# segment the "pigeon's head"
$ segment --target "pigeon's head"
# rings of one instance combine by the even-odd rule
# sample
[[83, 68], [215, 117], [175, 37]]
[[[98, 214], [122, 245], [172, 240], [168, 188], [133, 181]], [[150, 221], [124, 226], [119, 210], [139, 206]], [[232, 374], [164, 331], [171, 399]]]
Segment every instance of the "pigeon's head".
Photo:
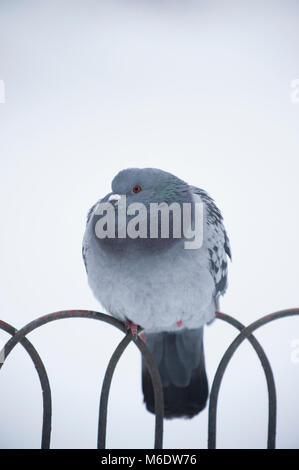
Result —
[[192, 202], [192, 196], [188, 184], [170, 173], [154, 168], [131, 168], [120, 171], [112, 181], [112, 193], [110, 196], [110, 201], [114, 199], [114, 195], [116, 200], [121, 196], [126, 195], [127, 205], [136, 202], [142, 203], [147, 206], [151, 203], [165, 203], [170, 205], [175, 202], [181, 204], [185, 202]]
[[[163, 250], [169, 248], [182, 239], [182, 224], [181, 215], [177, 216], [176, 210], [180, 211], [185, 203], [193, 203], [192, 193], [188, 184], [170, 173], [158, 169], [150, 168], [139, 169], [134, 167], [119, 172], [112, 181], [112, 191], [103, 198], [95, 209], [93, 215], [93, 229], [100, 243], [108, 249], [125, 251], [131, 248], [134, 250], [138, 249], [150, 252]], [[169, 228], [165, 228], [167, 223]], [[172, 205], [176, 207], [171, 209]]]

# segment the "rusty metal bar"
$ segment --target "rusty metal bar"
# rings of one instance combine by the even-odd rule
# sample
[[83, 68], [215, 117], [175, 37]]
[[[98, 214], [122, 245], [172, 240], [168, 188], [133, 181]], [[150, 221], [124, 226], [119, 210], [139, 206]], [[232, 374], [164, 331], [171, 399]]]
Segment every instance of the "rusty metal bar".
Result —
[[106, 439], [107, 417], [107, 412], [109, 393], [113, 375], [117, 364], [120, 358], [128, 345], [132, 339], [132, 335], [129, 332], [122, 340], [117, 347], [110, 359], [105, 375], [103, 383], [101, 390], [100, 407], [99, 411], [98, 432], [98, 449], [106, 449]]
[[138, 336], [136, 337], [129, 332], [125, 338], [123, 339], [114, 352], [109, 362], [105, 375], [101, 393], [101, 394], [98, 429], [98, 449], [105, 449], [106, 441], [107, 412], [109, 393], [113, 375], [117, 364], [121, 356], [130, 342], [133, 341], [139, 349], [145, 361], [150, 373], [152, 381], [155, 399], [155, 413], [156, 417], [155, 432], [155, 449], [162, 449], [163, 445], [163, 429], [164, 407], [163, 389], [158, 369], [147, 346]]
[[252, 334], [258, 328], [276, 319], [291, 316], [299, 315], [299, 309], [290, 309], [273, 313], [265, 316], [257, 320], [247, 327], [245, 327], [233, 318], [221, 313], [217, 313], [217, 317], [231, 324], [242, 331], [234, 340], [226, 351], [217, 369], [214, 379], [210, 395], [209, 417], [208, 448], [212, 449], [216, 447], [216, 420], [218, 396], [222, 379], [227, 366], [233, 355], [243, 341], [247, 339], [251, 342], [259, 357], [265, 372], [267, 382], [269, 398], [269, 404], [268, 409], [269, 413], [268, 426], [268, 438], [267, 447], [271, 449], [275, 448], [276, 422], [276, 397], [275, 384], [271, 367], [266, 355], [260, 345]]
[[[32, 360], [37, 371], [39, 378], [41, 386], [42, 391], [43, 407], [43, 417], [42, 432], [41, 449], [49, 449], [50, 445], [51, 429], [51, 420], [52, 408], [51, 391], [49, 382], [45, 367], [37, 351], [32, 344], [28, 339], [24, 337], [20, 341], [21, 344], [27, 352]], [[11, 325], [5, 322], [0, 321], [0, 328], [8, 333], [13, 336], [16, 334], [17, 330]]]
[[[210, 396], [208, 442], [208, 448], [216, 448], [216, 421], [218, 397], [222, 379], [228, 364], [236, 350], [245, 339], [249, 340], [258, 355], [264, 370], [267, 382], [269, 401], [268, 440], [268, 448], [275, 448], [276, 418], [276, 395], [274, 379], [270, 364], [260, 344], [252, 334], [258, 328], [276, 319], [290, 316], [299, 315], [299, 309], [290, 309], [277, 312], [263, 317], [246, 327], [232, 317], [219, 312], [215, 315], [220, 319], [229, 323], [241, 332], [231, 344], [225, 353], [217, 369], [213, 383]], [[19, 343], [25, 348], [33, 361], [38, 373], [43, 393], [43, 413], [42, 448], [49, 448], [50, 444], [51, 424], [51, 391], [46, 371], [41, 359], [36, 350], [26, 337], [32, 331], [49, 322], [67, 318], [89, 318], [106, 322], [126, 333], [125, 325], [114, 318], [95, 311], [79, 310], [67, 310], [46, 315], [30, 322], [18, 331], [6, 322], [0, 321], [0, 327], [13, 336], [4, 347], [4, 361], [15, 346]], [[115, 368], [126, 347], [132, 340], [139, 349], [148, 368], [152, 380], [155, 398], [155, 449], [161, 449], [163, 437], [163, 414], [164, 410], [163, 399], [163, 389], [158, 369], [149, 350], [144, 342], [138, 337], [133, 337], [129, 332], [117, 347], [110, 360], [107, 368], [102, 388], [99, 418], [98, 439], [99, 448], [105, 448], [107, 416], [107, 409], [110, 386]]]
[[137, 338], [133, 338], [133, 340], [141, 352], [142, 354], [151, 377], [154, 392], [155, 408], [155, 449], [163, 449], [163, 431], [164, 409], [164, 403], [163, 388], [158, 368], [154, 360], [152, 355], [144, 342], [138, 337]]
[[[5, 344], [4, 349], [4, 361], [19, 341], [22, 344], [27, 334], [47, 323], [58, 320], [68, 318], [88, 318], [103, 321], [111, 325], [116, 327], [126, 334], [127, 331], [124, 324], [116, 319], [112, 317], [99, 312], [83, 310], [69, 310], [65, 311], [59, 311], [38, 318], [29, 323], [19, 330], [15, 332], [14, 336]], [[150, 352], [141, 339], [132, 337], [133, 341], [141, 352], [148, 368], [152, 379], [155, 398], [155, 411], [156, 415], [155, 432], [155, 448], [162, 448], [163, 434], [163, 414], [164, 410], [163, 399], [163, 389], [157, 367]], [[49, 414], [49, 409], [46, 409], [48, 420], [46, 424], [51, 426], [51, 409]], [[104, 401], [108, 402], [109, 386], [105, 393], [108, 393]], [[42, 438], [44, 441], [47, 437], [43, 427], [43, 434]], [[2, 368], [3, 364], [0, 364], [0, 369]], [[117, 358], [118, 351], [114, 359]], [[114, 367], [115, 368], [117, 360]]]

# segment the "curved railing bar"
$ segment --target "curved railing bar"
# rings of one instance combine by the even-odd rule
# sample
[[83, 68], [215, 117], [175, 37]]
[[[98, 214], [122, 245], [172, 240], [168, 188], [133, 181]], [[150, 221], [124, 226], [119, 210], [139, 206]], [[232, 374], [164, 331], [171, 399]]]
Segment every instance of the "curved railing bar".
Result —
[[[268, 448], [275, 448], [276, 422], [276, 394], [275, 383], [270, 363], [263, 349], [257, 340], [253, 335], [250, 335], [248, 339], [255, 350], [261, 362], [265, 374], [268, 391]], [[216, 446], [216, 430], [217, 404], [219, 389], [216, 385], [214, 387], [215, 378], [221, 363], [220, 363], [215, 375], [210, 395], [209, 412], [208, 435], [208, 448], [214, 449]], [[242, 331], [245, 327], [244, 325], [234, 318], [221, 312], [217, 312], [216, 317], [232, 325], [240, 331]], [[221, 380], [225, 371], [223, 369]]]
[[[5, 360], [15, 346], [21, 339], [34, 330], [39, 327], [50, 322], [66, 318], [88, 318], [103, 321], [112, 325], [124, 332], [126, 331], [124, 324], [114, 318], [99, 312], [86, 310], [67, 310], [56, 312], [42, 316], [32, 321], [17, 331], [17, 333], [8, 341], [4, 347], [5, 351], [5, 356], [4, 358]], [[0, 370], [1, 368], [3, 364], [0, 364]]]
[[[126, 334], [127, 331], [124, 324], [118, 320], [108, 315], [96, 311], [80, 310], [68, 310], [64, 311], [58, 311], [38, 318], [29, 323], [19, 330], [16, 333], [5, 345], [4, 348], [5, 353], [4, 357], [4, 361], [15, 346], [28, 334], [37, 328], [52, 321], [67, 318], [88, 318], [103, 321], [116, 327]], [[155, 448], [162, 448], [163, 432], [163, 416], [164, 411], [163, 396], [163, 389], [157, 366], [150, 352], [142, 340], [133, 337], [133, 341], [136, 345], [142, 354], [151, 376], [155, 399], [155, 413], [156, 417], [155, 428]], [[4, 365], [0, 363], [0, 369]]]
[[141, 352], [151, 378], [154, 393], [155, 413], [155, 449], [163, 449], [163, 431], [164, 409], [164, 401], [163, 388], [158, 368], [154, 360], [152, 355], [146, 345], [144, 341], [138, 337], [133, 337], [133, 340]]
[[[163, 449], [163, 431], [164, 405], [163, 388], [159, 372], [151, 353], [143, 341], [138, 336], [134, 336], [129, 332], [117, 347], [112, 356], [107, 367], [102, 387], [100, 405], [98, 428], [98, 449], [105, 449], [106, 443], [107, 412], [109, 393], [113, 375], [117, 364], [121, 356], [132, 339], [142, 354], [142, 355], [148, 369], [152, 382], [154, 392], [155, 408], [155, 449]], [[143, 330], [139, 327], [139, 333]]]
[[[231, 344], [224, 355], [216, 372], [211, 392], [209, 416], [209, 448], [215, 447], [216, 433], [216, 416], [218, 396], [223, 375], [230, 360], [237, 349], [244, 339], [248, 339], [254, 347], [261, 361], [266, 375], [269, 395], [269, 415], [268, 438], [268, 448], [275, 448], [276, 403], [275, 386], [272, 371], [268, 360], [263, 350], [252, 333], [256, 329], [271, 321], [288, 316], [299, 315], [299, 309], [289, 309], [266, 315], [245, 328], [241, 323], [225, 314], [218, 313], [217, 317], [231, 324], [242, 331]], [[52, 313], [39, 318], [31, 322], [18, 331], [14, 330], [15, 334], [5, 345], [5, 359], [19, 341], [23, 346], [28, 341], [25, 335], [42, 325], [55, 320], [66, 318], [88, 318], [100, 320], [113, 325], [120, 329], [121, 331], [126, 332], [125, 326], [120, 322], [114, 318], [98, 312], [82, 310], [70, 310]], [[138, 338], [133, 338], [135, 343], [143, 355], [152, 379], [155, 396], [155, 411], [156, 415], [155, 442], [155, 448], [162, 448], [163, 424], [163, 391], [158, 370], [152, 357], [146, 345]], [[46, 443], [50, 440], [50, 427], [48, 430], [48, 439], [43, 426], [42, 446], [47, 447]], [[51, 423], [51, 410], [47, 404], [46, 409], [49, 413], [50, 418], [48, 423]], [[41, 365], [41, 371], [44, 367], [40, 359]], [[8, 325], [8, 324], [2, 321], [2, 325]], [[212, 429], [214, 425], [214, 433]]]
[[[264, 325], [276, 319], [291, 316], [299, 315], [299, 309], [289, 309], [272, 313], [262, 317], [248, 326], [242, 329], [240, 333], [231, 344], [224, 354], [218, 367], [215, 375], [210, 395], [209, 420], [209, 435], [208, 448], [215, 448], [216, 442], [216, 422], [217, 404], [220, 387], [223, 376], [228, 364], [236, 350], [243, 341], [247, 338], [252, 343], [252, 339], [257, 340], [252, 336], [252, 332]], [[271, 369], [271, 375], [266, 375], [269, 394], [269, 411], [268, 434], [268, 440], [267, 447], [270, 449], [275, 447], [276, 417], [276, 398], [275, 385]], [[238, 328], [237, 321], [229, 317], [233, 322], [227, 320], [226, 315], [217, 313], [217, 317], [232, 324]], [[266, 371], [262, 359], [256, 349], [263, 366], [266, 374]], [[269, 364], [269, 362], [265, 354], [264, 358]], [[273, 384], [271, 385], [272, 380], [273, 380]]]
[[109, 393], [113, 375], [117, 364], [120, 358], [128, 345], [132, 341], [132, 336], [129, 332], [118, 345], [110, 359], [109, 363], [107, 367], [101, 391], [100, 406], [99, 410], [98, 431], [98, 449], [106, 449], [106, 439], [107, 417], [107, 413]]
[[[156, 421], [155, 426], [155, 449], [162, 449], [163, 445], [163, 430], [164, 404], [163, 389], [158, 369], [149, 350], [143, 341], [138, 336], [134, 336], [130, 333], [128, 333], [115, 350], [109, 362], [105, 375], [102, 388], [100, 403], [98, 430], [98, 449], [105, 449], [106, 442], [107, 412], [109, 393], [113, 375], [117, 364], [121, 356], [132, 339], [139, 349], [147, 366], [152, 382], [154, 392], [155, 406], [155, 417]], [[139, 332], [143, 330], [140, 328]]]
[[[33, 362], [38, 374], [42, 390], [43, 408], [43, 415], [42, 434], [41, 449], [49, 449], [50, 445], [51, 429], [51, 417], [52, 409], [51, 392], [50, 385], [45, 367], [37, 351], [32, 344], [28, 339], [24, 337], [20, 342], [29, 355]], [[11, 325], [3, 321], [0, 321], [0, 328], [8, 333], [12, 336], [16, 334], [17, 330]]]

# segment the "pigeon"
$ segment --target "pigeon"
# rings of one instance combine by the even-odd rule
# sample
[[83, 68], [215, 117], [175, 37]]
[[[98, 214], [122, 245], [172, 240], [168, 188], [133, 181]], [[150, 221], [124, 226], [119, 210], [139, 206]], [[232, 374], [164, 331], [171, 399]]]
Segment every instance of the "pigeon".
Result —
[[[151, 352], [160, 373], [164, 395], [164, 418], [192, 418], [205, 408], [209, 393], [205, 362], [203, 336], [204, 325], [212, 322], [219, 307], [219, 297], [226, 292], [228, 273], [228, 260], [231, 256], [230, 243], [223, 224], [223, 218], [214, 201], [205, 190], [192, 186], [169, 172], [153, 168], [128, 168], [119, 172], [112, 181], [112, 191], [95, 203], [88, 212], [82, 251], [89, 285], [94, 295], [108, 313], [125, 323], [134, 336], [142, 329], [142, 337]], [[154, 413], [154, 395], [150, 376], [145, 365], [142, 361], [142, 389], [147, 410]], [[192, 247], [191, 235], [195, 238], [196, 207], [201, 210], [199, 242]], [[162, 233], [162, 207], [168, 207], [168, 231]], [[154, 218], [151, 212], [158, 215], [157, 227], [151, 228], [151, 222]], [[177, 218], [171, 206], [181, 210], [181, 219]], [[189, 204], [190, 209], [185, 218], [189, 223], [183, 220], [184, 210]]]

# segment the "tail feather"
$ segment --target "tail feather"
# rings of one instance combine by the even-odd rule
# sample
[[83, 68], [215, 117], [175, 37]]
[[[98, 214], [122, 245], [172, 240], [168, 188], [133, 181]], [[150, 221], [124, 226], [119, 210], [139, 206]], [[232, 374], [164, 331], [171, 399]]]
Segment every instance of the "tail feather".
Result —
[[[203, 345], [203, 327], [195, 330], [183, 330], [177, 333], [156, 333], [147, 335], [147, 345], [152, 353], [158, 367], [163, 385], [164, 397], [164, 414], [166, 418], [186, 417], [190, 418], [196, 415], [205, 407], [208, 396], [208, 383], [205, 369], [205, 365]], [[146, 407], [150, 412], [154, 413], [154, 394], [150, 376], [144, 363], [142, 365], [142, 385]]]

